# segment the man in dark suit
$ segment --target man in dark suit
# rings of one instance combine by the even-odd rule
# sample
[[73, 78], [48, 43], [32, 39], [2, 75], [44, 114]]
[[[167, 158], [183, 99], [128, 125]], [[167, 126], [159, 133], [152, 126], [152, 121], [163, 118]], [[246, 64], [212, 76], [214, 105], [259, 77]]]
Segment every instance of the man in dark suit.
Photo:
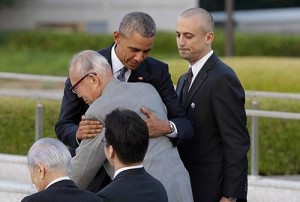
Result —
[[36, 188], [38, 192], [23, 198], [22, 202], [60, 202], [62, 201], [67, 202], [80, 201], [93, 202], [102, 201], [94, 193], [84, 190], [78, 188], [73, 181], [70, 180], [67, 173], [68, 167], [70, 163], [71, 156], [68, 150], [65, 145], [58, 140], [50, 138], [43, 138], [34, 143], [30, 149], [27, 156], [28, 162], [28, 166], [30, 173], [31, 179]]
[[151, 202], [155, 201], [164, 202], [168, 202], [167, 192], [161, 183], [155, 178], [148, 173], [147, 173], [142, 164], [144, 158], [148, 147], [149, 141], [148, 129], [144, 120], [136, 113], [130, 110], [122, 110], [116, 109], [107, 115], [105, 121], [105, 137], [101, 140], [105, 144], [104, 149], [105, 155], [111, 165], [114, 167], [115, 171], [114, 178], [111, 183], [99, 192], [96, 194], [104, 201], [115, 202], [122, 201], [141, 202], [139, 201], [147, 202], [147, 201]]
[[[125, 81], [132, 82], [144, 82], [149, 83], [154, 86], [159, 93], [168, 111], [168, 120], [161, 120], [153, 116], [147, 109], [143, 109], [146, 114], [150, 117], [147, 121], [150, 136], [153, 137], [161, 135], [167, 135], [175, 145], [186, 140], [191, 139], [194, 133], [193, 127], [187, 118], [184, 110], [178, 101], [168, 69], [168, 65], [162, 62], [147, 56], [152, 48], [156, 34], [156, 26], [154, 21], [148, 14], [141, 12], [133, 12], [125, 15], [120, 24], [119, 31], [113, 32], [114, 44], [110, 47], [99, 51], [108, 61], [112, 67], [112, 71], [115, 78], [121, 76]], [[101, 131], [102, 126], [98, 121], [92, 120], [88, 120], [82, 116], [86, 111], [88, 106], [82, 99], [77, 97], [70, 89], [71, 85], [68, 78], [65, 84], [64, 95], [62, 100], [60, 116], [58, 121], [55, 126], [55, 129], [58, 139], [71, 148], [77, 148], [79, 143], [82, 139], [93, 138]], [[92, 186], [88, 189], [94, 191], [98, 191], [99, 187]], [[104, 179], [99, 177], [96, 181], [96, 185], [101, 185], [100, 181]], [[124, 65], [127, 68], [124, 75], [121, 74]], [[100, 170], [97, 176], [101, 176], [105, 174]]]
[[193, 8], [185, 11], [178, 18], [176, 29], [176, 38], [180, 57], [188, 61], [190, 66], [189, 71], [180, 78], [176, 90], [182, 103], [186, 109], [188, 116], [191, 120], [195, 130], [195, 135], [192, 141], [179, 145], [178, 148], [182, 159], [190, 175], [194, 199], [197, 202], [211, 202], [246, 201], [247, 191], [247, 154], [250, 144], [249, 136], [246, 124], [247, 119], [244, 106], [245, 98], [244, 90], [238, 78], [232, 69], [221, 61], [213, 52], [211, 45], [214, 37], [213, 28], [214, 26], [213, 19], [209, 12], [201, 8]]

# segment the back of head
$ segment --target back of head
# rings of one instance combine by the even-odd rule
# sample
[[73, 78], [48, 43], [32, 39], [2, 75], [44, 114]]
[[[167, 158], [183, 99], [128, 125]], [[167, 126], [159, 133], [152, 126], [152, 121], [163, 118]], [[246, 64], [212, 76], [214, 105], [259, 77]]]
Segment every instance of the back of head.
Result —
[[102, 55], [95, 51], [91, 50], [84, 50], [74, 55], [69, 64], [69, 72], [75, 72], [77, 76], [81, 77], [88, 73], [93, 72], [97, 73], [98, 76], [102, 78], [112, 78], [112, 74], [111, 67], [106, 59]]
[[140, 34], [142, 36], [146, 38], [151, 38], [155, 36], [156, 34], [156, 26], [154, 21], [151, 16], [146, 13], [142, 12], [132, 12], [125, 15], [120, 24], [119, 28], [119, 32], [127, 36], [129, 36], [131, 33], [136, 32]]
[[105, 136], [107, 144], [112, 146], [116, 152], [120, 161], [125, 164], [137, 163], [142, 162], [145, 156], [148, 147], [149, 141], [148, 128], [144, 120], [136, 113], [130, 110], [122, 110], [116, 109], [106, 116], [105, 125], [106, 129]]
[[63, 143], [56, 139], [50, 138], [42, 138], [35, 142], [31, 147], [29, 151], [27, 156], [28, 164], [29, 167], [34, 167], [40, 164], [44, 165], [47, 169], [47, 171], [54, 171], [58, 169], [61, 170], [65, 171], [67, 173], [71, 158], [71, 154], [67, 148]]
[[205, 23], [203, 28], [205, 32], [213, 32], [214, 28], [214, 21], [212, 15], [206, 10], [202, 8], [196, 7], [185, 10], [180, 16], [181, 17], [186, 17], [199, 16]]

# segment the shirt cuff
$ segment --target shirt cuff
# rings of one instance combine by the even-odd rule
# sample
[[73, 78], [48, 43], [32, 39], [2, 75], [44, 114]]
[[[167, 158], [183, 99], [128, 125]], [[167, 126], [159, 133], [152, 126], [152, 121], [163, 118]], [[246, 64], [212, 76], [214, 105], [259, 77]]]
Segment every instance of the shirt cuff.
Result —
[[165, 135], [171, 138], [177, 138], [178, 134], [177, 136], [177, 129], [175, 124], [171, 121], [168, 122], [173, 126], [174, 130], [172, 133], [167, 134]]

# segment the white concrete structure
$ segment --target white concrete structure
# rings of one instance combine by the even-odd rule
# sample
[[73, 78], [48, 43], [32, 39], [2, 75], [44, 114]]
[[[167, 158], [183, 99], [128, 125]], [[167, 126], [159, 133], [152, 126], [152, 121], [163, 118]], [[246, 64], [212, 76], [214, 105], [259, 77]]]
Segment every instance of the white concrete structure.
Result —
[[[0, 154], [0, 196], [1, 202], [16, 202], [20, 201], [23, 197], [32, 193], [37, 192], [31, 183], [28, 169], [26, 163], [26, 156]], [[265, 177], [257, 176], [249, 176], [248, 197], [248, 202], [280, 202], [284, 201], [293, 202], [300, 202], [300, 181], [286, 180], [284, 178], [278, 179], [273, 179]]]
[[159, 30], [174, 30], [177, 18], [182, 11], [188, 8], [198, 6], [197, 0], [163, 0], [138, 0], [140, 1], [132, 0], [63, 0], [65, 1], [57, 0], [16, 0], [15, 5], [11, 8], [5, 8], [0, 11], [0, 29], [10, 30], [17, 29], [33, 29], [40, 26], [50, 26], [58, 28], [81, 30], [85, 30], [98, 33], [103, 32], [111, 33], [118, 29], [119, 23], [123, 16], [127, 13], [133, 11], [142, 11], [147, 13], [152, 16], [156, 23]]
[[[281, 9], [264, 9], [256, 10], [238, 11], [234, 11], [233, 15], [233, 19], [235, 23], [236, 27], [235, 27], [237, 31], [247, 32], [266, 33], [279, 33], [296, 34], [300, 34], [300, 8], [283, 8]], [[212, 12], [212, 14], [216, 23], [224, 23], [226, 17], [224, 12]]]
[[27, 166], [27, 160], [25, 156], [13, 155], [4, 154], [0, 154], [0, 202], [19, 202], [24, 197], [32, 193], [36, 192], [36, 190], [32, 184], [30, 179], [30, 175]]

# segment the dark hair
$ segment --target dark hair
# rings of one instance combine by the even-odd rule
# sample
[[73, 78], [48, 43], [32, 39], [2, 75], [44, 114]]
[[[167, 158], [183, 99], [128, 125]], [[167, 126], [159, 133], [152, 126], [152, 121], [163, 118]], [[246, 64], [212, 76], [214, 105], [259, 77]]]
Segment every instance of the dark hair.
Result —
[[142, 162], [145, 156], [148, 147], [149, 141], [148, 129], [146, 124], [144, 120], [135, 112], [130, 110], [122, 109], [116, 109], [110, 113], [106, 116], [105, 125], [106, 128], [105, 135], [107, 145], [111, 145], [114, 149], [119, 159], [122, 163], [127, 164], [133, 163]]

